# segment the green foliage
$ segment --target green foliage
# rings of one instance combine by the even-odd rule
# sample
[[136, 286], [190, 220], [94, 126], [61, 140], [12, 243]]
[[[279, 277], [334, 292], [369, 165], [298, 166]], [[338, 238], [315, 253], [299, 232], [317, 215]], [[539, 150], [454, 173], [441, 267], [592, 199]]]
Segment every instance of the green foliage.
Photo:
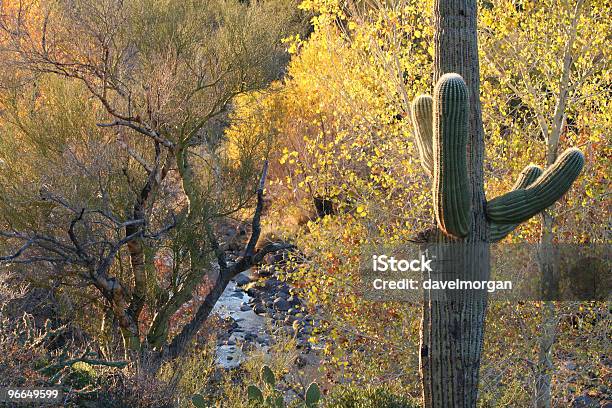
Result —
[[274, 374], [269, 366], [265, 365], [264, 365], [261, 370], [261, 379], [264, 383], [273, 388], [275, 385], [275, 378]]
[[419, 404], [410, 398], [395, 394], [389, 389], [384, 387], [345, 386], [347, 387], [336, 387], [326, 399], [325, 408], [418, 408]]
[[204, 397], [200, 394], [195, 394], [191, 397], [191, 401], [193, 405], [197, 408], [207, 408], [208, 406]]
[[[260, 374], [260, 379], [263, 384], [261, 388], [255, 385], [249, 385], [247, 388], [247, 395], [249, 403], [254, 407], [271, 408], [284, 408], [286, 407], [283, 395], [280, 391], [275, 390], [276, 378], [272, 370], [268, 365], [264, 365], [261, 369]], [[318, 406], [321, 396], [320, 389], [316, 383], [311, 383], [305, 392], [303, 403], [291, 404], [292, 407], [302, 406], [306, 408], [313, 408]]]
[[97, 377], [96, 372], [93, 367], [89, 364], [84, 362], [77, 362], [72, 364], [70, 368], [70, 372], [65, 376], [64, 382], [74, 388], [79, 390], [84, 388], [87, 386], [95, 383]]
[[317, 405], [321, 398], [321, 392], [319, 386], [315, 383], [311, 383], [307, 389], [306, 391], [305, 398], [305, 403], [308, 408], [314, 407], [317, 406]]

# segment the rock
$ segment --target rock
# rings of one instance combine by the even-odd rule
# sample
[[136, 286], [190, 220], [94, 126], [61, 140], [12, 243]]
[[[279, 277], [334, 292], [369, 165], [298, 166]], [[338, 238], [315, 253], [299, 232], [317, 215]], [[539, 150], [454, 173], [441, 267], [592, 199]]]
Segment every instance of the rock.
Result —
[[236, 291], [231, 294], [231, 297], [233, 297], [241, 299], [244, 297], [244, 292], [240, 291]]
[[280, 313], [275, 313], [273, 316], [273, 317], [275, 320], [279, 320], [279, 321], [284, 319], [284, 315]]
[[282, 288], [277, 292], [276, 298], [282, 298], [286, 300], [291, 297], [288, 289]]
[[234, 280], [238, 286], [242, 286], [246, 285], [251, 282], [251, 280], [248, 275], [247, 275], [243, 272], [241, 273], [240, 273], [234, 277]]
[[290, 315], [286, 317], [284, 321], [288, 324], [291, 324], [297, 319], [293, 316]]
[[264, 283], [263, 287], [267, 290], [275, 290], [284, 283], [282, 282], [276, 278], [268, 278]]
[[253, 286], [249, 286], [251, 287], [247, 288], [246, 293], [250, 296], [254, 298], [257, 298], [261, 296], [261, 290]]
[[307, 362], [305, 358], [301, 355], [298, 355], [295, 360], [295, 363], [298, 368], [303, 368], [306, 366]]
[[301, 304], [301, 301], [295, 296], [291, 296], [287, 299], [292, 305], [297, 306]]
[[570, 361], [566, 361], [566, 362], [562, 364], [569, 370], [575, 370], [577, 366], [576, 365], [574, 362]]
[[243, 302], [240, 306], [240, 311], [247, 311], [251, 309], [249, 305], [247, 303]]
[[257, 340], [258, 343], [263, 346], [269, 346], [270, 344], [270, 340], [267, 338], [262, 337], [258, 337]]
[[275, 267], [272, 265], [273, 266], [269, 266], [261, 268], [258, 271], [258, 275], [261, 277], [269, 277], [274, 275], [275, 271]]
[[253, 309], [255, 313], [259, 315], [264, 314], [268, 311], [267, 310], [266, 307], [262, 304], [259, 303], [255, 305], [254, 309]]
[[274, 302], [274, 308], [281, 311], [287, 311], [291, 308], [291, 304], [286, 300], [282, 298], [277, 298]]
[[599, 405], [598, 401], [585, 395], [577, 397], [573, 400], [572, 404], [572, 408], [597, 408], [600, 406]]

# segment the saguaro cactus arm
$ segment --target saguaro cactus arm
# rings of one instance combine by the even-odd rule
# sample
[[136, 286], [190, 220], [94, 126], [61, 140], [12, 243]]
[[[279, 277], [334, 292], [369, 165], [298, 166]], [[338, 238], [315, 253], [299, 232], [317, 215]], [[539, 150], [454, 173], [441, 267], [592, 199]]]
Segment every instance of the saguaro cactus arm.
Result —
[[514, 190], [493, 199], [487, 203], [486, 212], [487, 217], [492, 223], [503, 224], [518, 224], [527, 220], [547, 208], [560, 198], [571, 186], [582, 170], [584, 163], [584, 156], [578, 148], [570, 148], [561, 154], [552, 166], [545, 170], [543, 174], [533, 183], [526, 188]]
[[434, 90], [433, 105], [433, 197], [434, 211], [438, 225], [445, 234], [455, 237], [463, 237], [467, 235], [470, 226], [471, 204], [469, 190], [469, 182], [467, 172], [467, 145], [469, 112], [468, 89], [466, 84], [460, 75], [451, 73], [443, 75], [439, 80]]
[[415, 133], [416, 142], [419, 153], [421, 164], [429, 175], [433, 174], [433, 99], [430, 95], [420, 95], [415, 98], [412, 103], [412, 111], [411, 115]]
[[[511, 191], [520, 189], [524, 189], [531, 185], [543, 172], [541, 167], [534, 165], [529, 165], [522, 170], [513, 186]], [[489, 233], [491, 242], [498, 242], [504, 238], [520, 224], [500, 224], [492, 222], [489, 226]]]

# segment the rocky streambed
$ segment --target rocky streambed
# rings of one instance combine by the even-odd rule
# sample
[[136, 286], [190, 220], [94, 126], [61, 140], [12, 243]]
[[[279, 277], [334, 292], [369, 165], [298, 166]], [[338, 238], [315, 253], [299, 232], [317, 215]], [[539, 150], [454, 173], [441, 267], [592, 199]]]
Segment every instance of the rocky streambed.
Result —
[[212, 311], [227, 323], [228, 330], [218, 336], [216, 352], [217, 365], [222, 368], [236, 368], [245, 360], [245, 351], [259, 349], [266, 353], [274, 341], [274, 335], [282, 331], [284, 335], [295, 336], [297, 347], [305, 354], [310, 353], [313, 347], [308, 340], [313, 330], [319, 323], [315, 318], [305, 312], [304, 303], [286, 282], [280, 280], [273, 276], [262, 276], [252, 270], [239, 274], [227, 287]]

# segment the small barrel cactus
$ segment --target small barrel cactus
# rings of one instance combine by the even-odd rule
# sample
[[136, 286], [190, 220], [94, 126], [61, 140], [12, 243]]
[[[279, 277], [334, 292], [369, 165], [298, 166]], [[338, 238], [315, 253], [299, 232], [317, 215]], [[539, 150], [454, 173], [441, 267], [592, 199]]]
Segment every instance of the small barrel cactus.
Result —
[[[433, 178], [432, 189], [434, 212], [438, 229], [447, 236], [453, 238], [462, 238], [468, 234], [471, 221], [471, 210], [470, 189], [467, 165], [467, 146], [469, 123], [469, 98], [467, 86], [459, 74], [450, 73], [442, 76], [435, 87], [433, 96], [421, 95], [415, 98], [412, 104], [412, 117], [416, 141], [422, 166]], [[538, 166], [530, 165], [521, 172], [511, 191], [486, 202], [486, 216], [489, 223], [489, 238], [491, 242], [496, 242], [504, 238], [520, 224], [547, 208], [567, 192], [582, 170], [585, 158], [578, 148], [570, 148], [561, 154], [553, 165], [543, 171]]]

